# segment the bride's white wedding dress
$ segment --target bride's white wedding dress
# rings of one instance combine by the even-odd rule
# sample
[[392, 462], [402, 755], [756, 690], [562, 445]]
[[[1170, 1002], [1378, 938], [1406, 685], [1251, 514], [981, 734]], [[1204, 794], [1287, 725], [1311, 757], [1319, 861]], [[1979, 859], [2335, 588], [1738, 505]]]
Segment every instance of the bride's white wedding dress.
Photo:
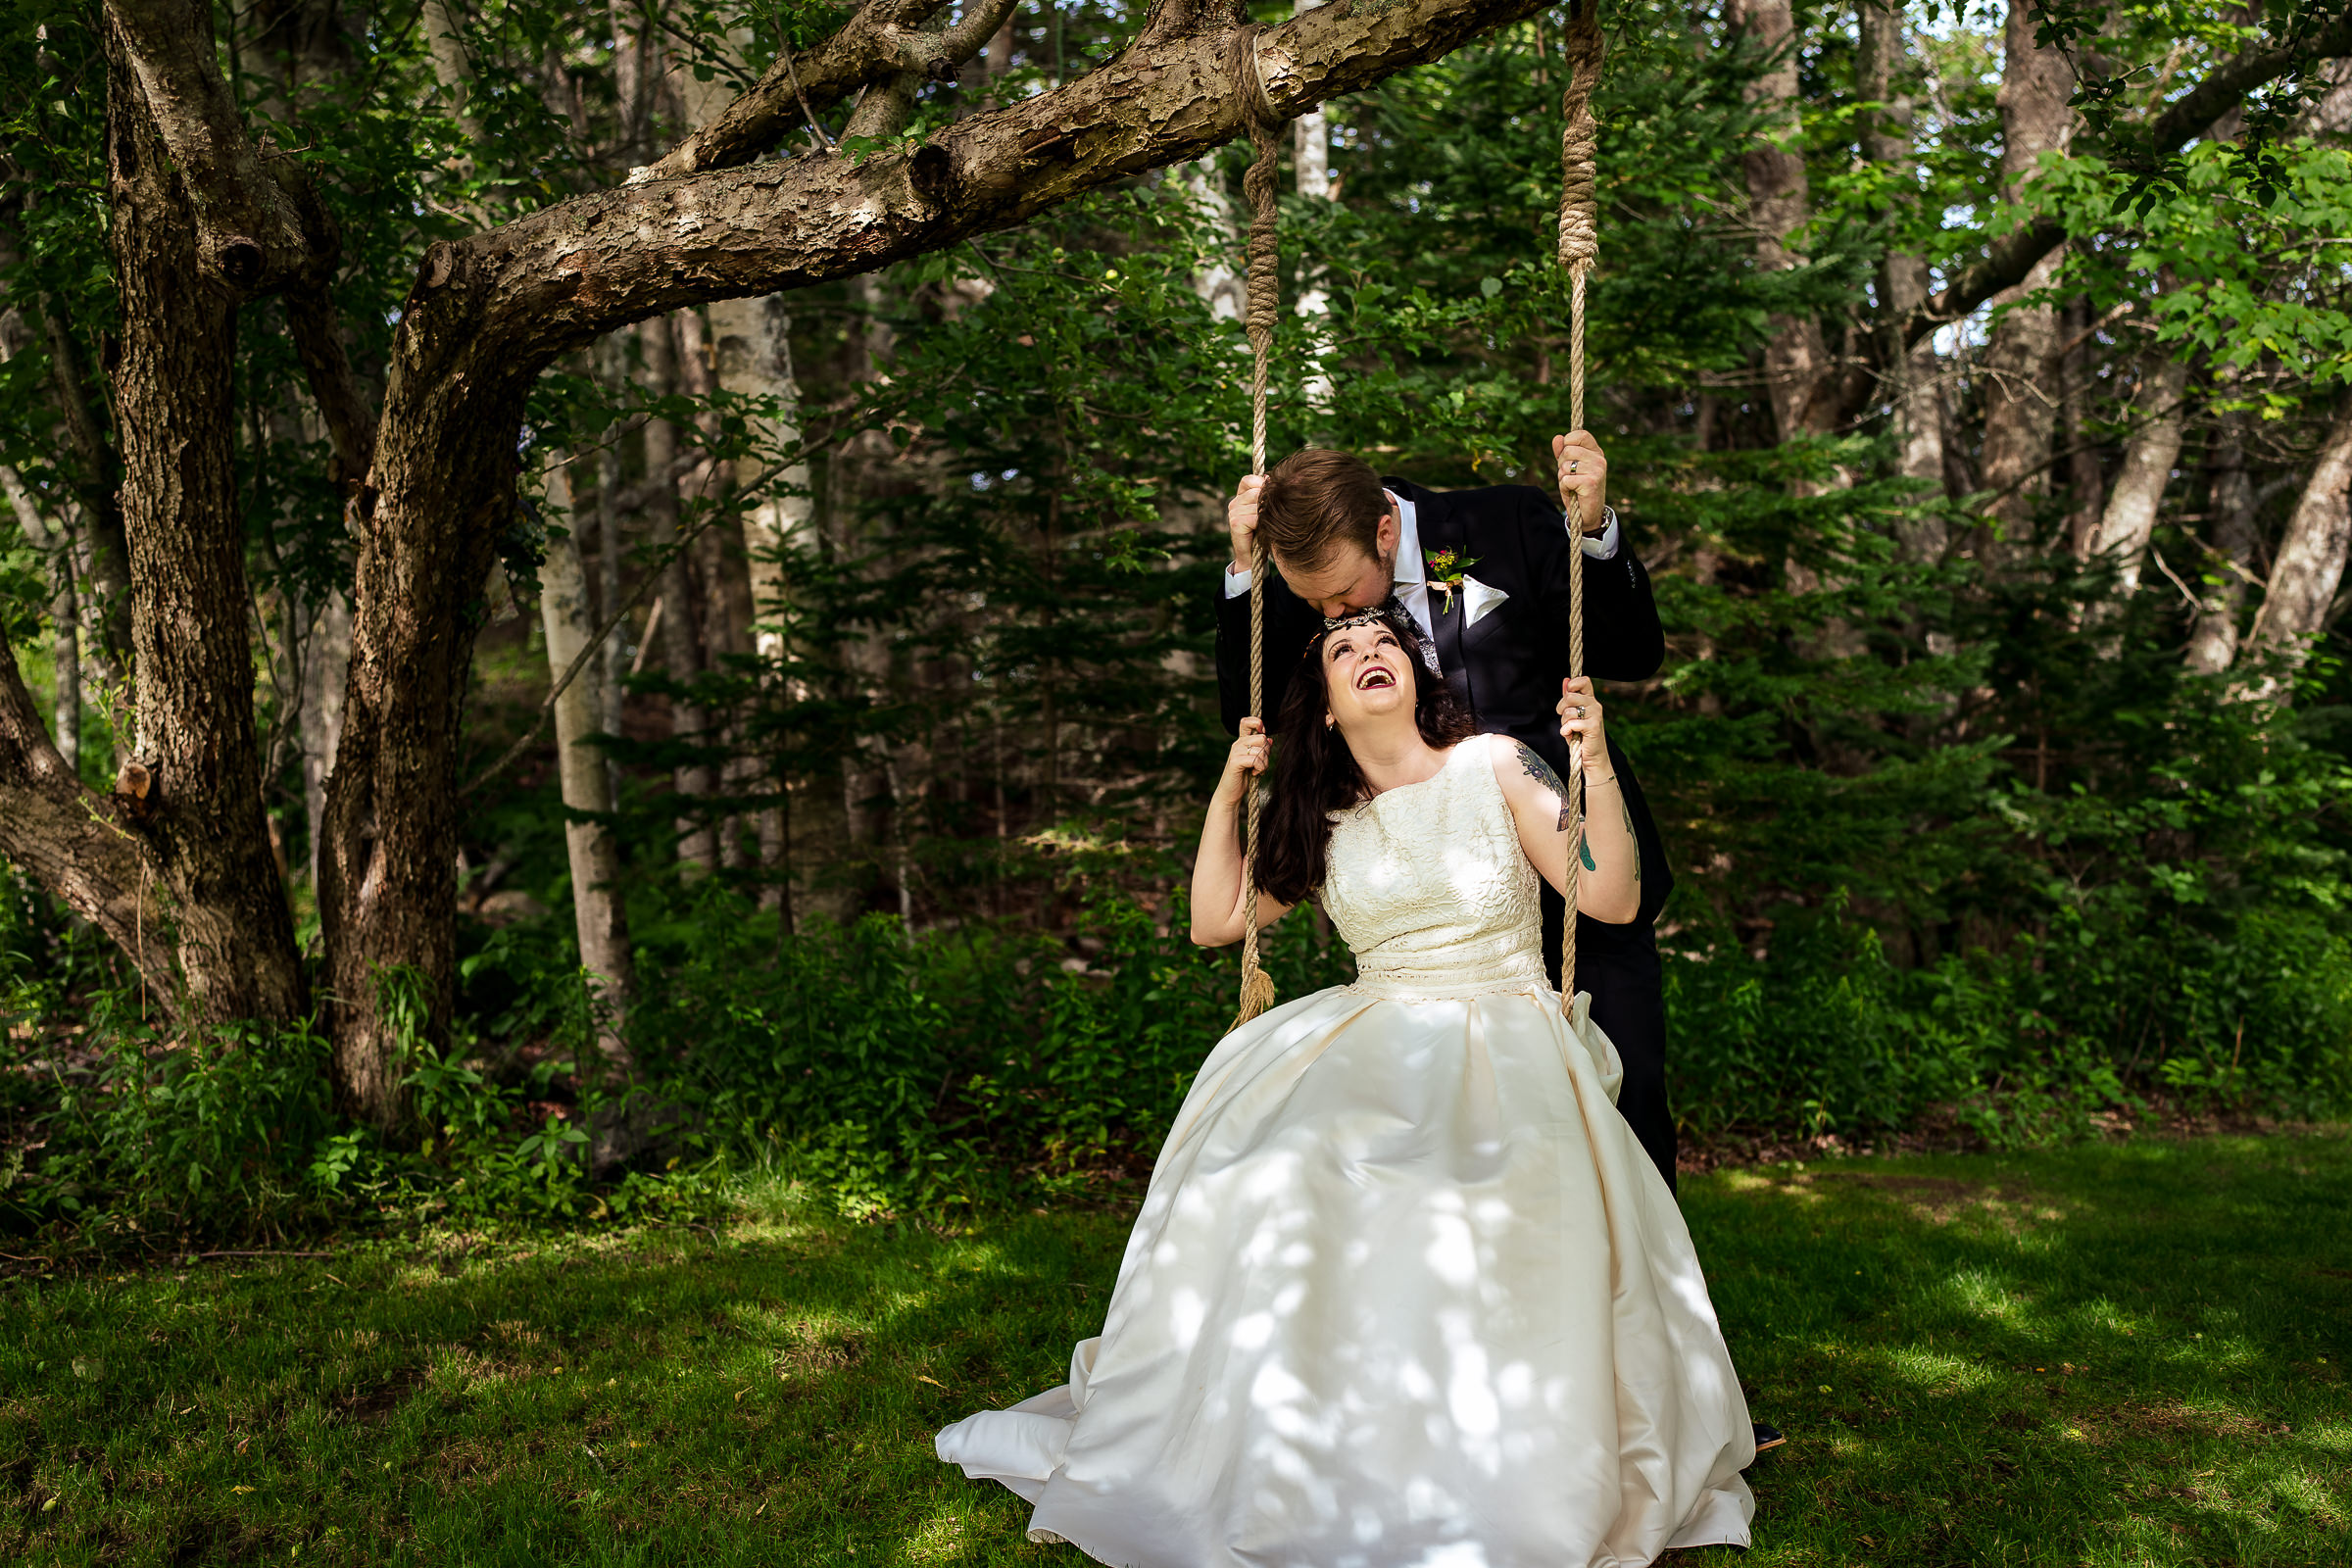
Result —
[[1749, 1416], [1675, 1200], [1614, 1106], [1616, 1052], [1584, 1011], [1566, 1019], [1542, 966], [1536, 874], [1522, 852], [1494, 768], [1518, 766], [1508, 739], [1482, 736], [1455, 748], [1433, 779], [1389, 791], [1337, 820], [1324, 905], [1358, 957], [1359, 981], [1282, 1005], [1225, 1037], [1201, 1067], [1158, 1159], [1100, 1336], [1076, 1347], [1066, 1387], [958, 1422], [937, 1436], [938, 1454], [1035, 1502], [1030, 1539], [1066, 1542], [1117, 1568], [1542, 1568], [1649, 1563], [1668, 1547], [1748, 1542], [1752, 1500], [1740, 1472], [1754, 1456]]

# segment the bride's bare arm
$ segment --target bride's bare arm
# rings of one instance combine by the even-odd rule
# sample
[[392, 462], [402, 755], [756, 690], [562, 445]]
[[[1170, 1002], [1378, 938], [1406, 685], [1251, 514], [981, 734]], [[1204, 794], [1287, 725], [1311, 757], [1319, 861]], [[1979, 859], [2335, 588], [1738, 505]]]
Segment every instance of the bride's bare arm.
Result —
[[[1228, 762], [1207, 808], [1191, 886], [1192, 941], [1205, 947], [1223, 946], [1240, 940], [1245, 932], [1241, 816], [1250, 787], [1267, 765], [1269, 744], [1260, 719], [1243, 718], [1240, 736], [1229, 753]], [[1291, 907], [1261, 893], [1257, 897], [1256, 921], [1261, 928], [1280, 918]]]
[[1523, 850], [1542, 877], [1565, 894], [1569, 853], [1579, 851], [1578, 903], [1581, 911], [1608, 924], [1629, 923], [1639, 914], [1641, 869], [1638, 844], [1608, 758], [1601, 710], [1586, 677], [1568, 683], [1562, 707], [1584, 712], [1566, 719], [1561, 728], [1586, 775], [1588, 818], [1580, 841], [1573, 843], [1567, 786], [1544, 760], [1524, 742], [1494, 743], [1494, 764], [1515, 820]]

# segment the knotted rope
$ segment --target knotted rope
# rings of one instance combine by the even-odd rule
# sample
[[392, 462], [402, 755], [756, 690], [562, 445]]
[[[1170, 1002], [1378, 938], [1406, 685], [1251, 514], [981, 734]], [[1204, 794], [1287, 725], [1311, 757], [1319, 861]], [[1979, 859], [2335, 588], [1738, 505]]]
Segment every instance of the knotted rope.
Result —
[[[1562, 48], [1570, 78], [1563, 95], [1562, 186], [1557, 250], [1571, 285], [1569, 377], [1571, 428], [1584, 429], [1586, 368], [1586, 283], [1597, 254], [1596, 170], [1597, 130], [1589, 102], [1599, 75], [1605, 46], [1597, 25], [1597, 0], [1580, 0], [1571, 10]], [[1580, 865], [1585, 836], [1584, 785], [1581, 767], [1570, 789], [1571, 821], [1563, 923], [1561, 992], [1563, 1010], [1572, 1013], [1576, 984]], [[1584, 519], [1581, 494], [1571, 493], [1569, 670], [1572, 678], [1584, 674]]]
[[[1254, 155], [1244, 178], [1244, 191], [1252, 212], [1248, 246], [1245, 327], [1251, 351], [1251, 473], [1263, 477], [1267, 466], [1268, 377], [1279, 306], [1278, 202], [1277, 197], [1278, 122], [1258, 67], [1256, 43], [1262, 28], [1252, 24], [1240, 32], [1243, 89], [1248, 99], [1248, 128]], [[1232, 1027], [1238, 1028], [1272, 1005], [1276, 989], [1260, 962], [1255, 862], [1264, 794], [1253, 780], [1247, 795], [1245, 835], [1243, 969], [1238, 1011]], [[1254, 533], [1250, 589], [1250, 715], [1263, 717], [1264, 585], [1270, 562], [1262, 531]]]

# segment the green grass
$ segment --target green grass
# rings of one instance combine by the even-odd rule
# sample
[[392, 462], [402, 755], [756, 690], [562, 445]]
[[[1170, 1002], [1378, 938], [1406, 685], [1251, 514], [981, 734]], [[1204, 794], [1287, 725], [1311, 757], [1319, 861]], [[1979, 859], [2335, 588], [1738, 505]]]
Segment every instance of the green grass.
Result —
[[[1010, 1217], [959, 1237], [810, 1219], [774, 1196], [722, 1232], [642, 1232], [495, 1250], [388, 1252], [95, 1279], [17, 1277], [0, 1290], [0, 1560], [43, 1562], [1080, 1564], [1075, 1551], [1022, 1543], [1023, 1505], [934, 1461], [929, 1435], [949, 1419], [1059, 1382], [1071, 1342], [1096, 1330], [1124, 1234], [1120, 1217], [1071, 1213]], [[1685, 1204], [1756, 1411], [1792, 1438], [1755, 1467], [1758, 1545], [1745, 1564], [2342, 1564], [2352, 1555], [2352, 1140], [2321, 1137], [2120, 1145], [2010, 1156], [1915, 1158], [1724, 1172], [1687, 1184]]]

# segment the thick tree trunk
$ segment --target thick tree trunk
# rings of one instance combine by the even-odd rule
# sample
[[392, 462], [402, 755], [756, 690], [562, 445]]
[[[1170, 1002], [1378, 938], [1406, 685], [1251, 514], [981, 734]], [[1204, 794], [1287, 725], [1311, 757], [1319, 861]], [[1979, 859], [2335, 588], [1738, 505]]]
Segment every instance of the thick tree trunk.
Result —
[[[405, 1125], [404, 1057], [414, 1044], [405, 1017], [386, 1009], [381, 988], [398, 974], [422, 988], [428, 1036], [447, 1030], [454, 964], [459, 740], [473, 645], [486, 612], [481, 590], [514, 509], [514, 455], [529, 374], [500, 376], [476, 360], [477, 340], [413, 316], [405, 320], [386, 399], [374, 471], [378, 497], [363, 542], [356, 574], [352, 659], [342, 740], [327, 789], [327, 827], [319, 862], [319, 905], [335, 1005], [335, 1060], [343, 1091], [364, 1117], [389, 1131]], [[451, 381], [469, 383], [470, 397], [449, 395]]]
[[[2016, 303], [2049, 287], [2060, 260], [2055, 249], [2039, 258], [2021, 283], [1993, 300], [2009, 307], [1995, 326], [1983, 363], [1984, 428], [1981, 483], [1995, 496], [1988, 511], [1987, 557], [1997, 564], [2027, 542], [2037, 502], [2048, 492], [2048, 470], [2057, 416], [2053, 357], [2059, 341], [2055, 308]], [[2043, 153], [2065, 148], [2071, 129], [2072, 71], [2060, 51], [2035, 47], [2035, 22], [2030, 6], [2010, 5], [2004, 30], [2004, 74], [1996, 97], [2003, 127], [2003, 199], [2020, 202]]]
[[2242, 431], [2245, 415], [2226, 416], [2213, 449], [2208, 493], [2209, 514], [2207, 590], [2202, 599], [2185, 659], [2189, 670], [2207, 675], [2230, 669], [2237, 653], [2242, 611], [2258, 546], [2258, 505], [2254, 486], [2246, 470]]
[[[2328, 613], [2344, 574], [2348, 547], [2352, 547], [2352, 403], [2347, 403], [2338, 413], [2282, 537], [2269, 578], [2265, 599], [2246, 643], [2249, 654], [2282, 656], [2289, 669], [2299, 666], [2314, 641], [2326, 630]], [[2253, 696], [2281, 696], [2280, 683], [2267, 675], [2253, 691]]]
[[2087, 562], [2104, 556], [2115, 561], [2119, 591], [2127, 596], [2136, 591], [2158, 514], [2159, 505], [2179, 456], [2182, 439], [2182, 402], [2187, 379], [2187, 365], [2156, 349], [2143, 359], [2141, 387], [2132, 414], [2136, 426], [2126, 447], [2123, 463], [2096, 523], [2078, 544], [2079, 558]]
[[[556, 698], [554, 716], [562, 796], [566, 812], [565, 835], [580, 956], [602, 1018], [598, 1045], [609, 1062], [626, 1072], [632, 1065], [620, 1031], [634, 987], [633, 951], [619, 886], [620, 857], [609, 818], [614, 808], [605, 758], [594, 742], [602, 730], [593, 655], [589, 665]], [[542, 612], [551, 680], [561, 680], [587, 648], [596, 628], [574, 524], [570, 483], [564, 467], [559, 464], [550, 471], [547, 498], [549, 516], [567, 530], [564, 538], [551, 538], [542, 571]]]
[[109, 136], [110, 236], [122, 302], [121, 349], [111, 379], [122, 457], [137, 688], [136, 752], [153, 775], [150, 816], [139, 835], [171, 906], [182, 976], [196, 1009], [211, 1018], [288, 1019], [304, 1010], [305, 995], [287, 902], [272, 854], [260, 790], [244, 533], [234, 483], [231, 387], [237, 298], [199, 262], [199, 226], [186, 181], [192, 176], [168, 150], [121, 35], [110, 29]]

